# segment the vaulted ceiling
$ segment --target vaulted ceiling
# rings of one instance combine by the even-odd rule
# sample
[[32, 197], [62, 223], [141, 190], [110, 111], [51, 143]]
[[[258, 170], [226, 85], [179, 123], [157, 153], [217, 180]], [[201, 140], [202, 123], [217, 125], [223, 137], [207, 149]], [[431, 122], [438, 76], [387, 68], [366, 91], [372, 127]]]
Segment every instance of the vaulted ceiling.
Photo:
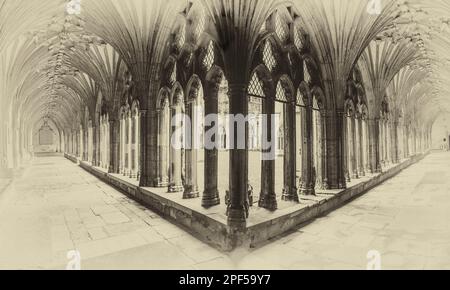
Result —
[[123, 76], [127, 71], [132, 78], [143, 106], [148, 107], [146, 100], [153, 95], [150, 83], [158, 81], [173, 29], [191, 8], [201, 7], [208, 19], [197, 45], [205, 45], [201, 38], [206, 37], [215, 40], [219, 47], [225, 71], [230, 79], [242, 73], [241, 79], [249, 79], [254, 50], [266, 35], [261, 29], [266, 18], [275, 10], [281, 11], [284, 21], [301, 25], [310, 38], [313, 57], [317, 60], [323, 85], [333, 107], [342, 107], [348, 77], [357, 64], [363, 72], [365, 85], [371, 87], [373, 103], [378, 103], [387, 91], [395, 103], [402, 103], [405, 111], [418, 110], [419, 115], [431, 122], [441, 113], [450, 112], [450, 3], [446, 0], [389, 0], [371, 1], [375, 6], [368, 6], [366, 0], [295, 0], [291, 1], [271, 0], [151, 0], [81, 0], [79, 8], [76, 1], [54, 0], [0, 0], [0, 117], [4, 123], [7, 119], [38, 124], [44, 119], [52, 120], [60, 129], [69, 128], [84, 115], [84, 106], [97, 111], [96, 105], [99, 94], [110, 101], [110, 110], [115, 112], [118, 99], [124, 87]]

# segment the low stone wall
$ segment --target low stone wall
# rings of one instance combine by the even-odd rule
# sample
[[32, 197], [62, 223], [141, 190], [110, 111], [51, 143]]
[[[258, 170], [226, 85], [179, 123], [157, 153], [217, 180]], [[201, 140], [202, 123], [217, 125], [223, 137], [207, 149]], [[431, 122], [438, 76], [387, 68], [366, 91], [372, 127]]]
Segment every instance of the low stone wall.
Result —
[[75, 157], [65, 154], [66, 158], [76, 163], [82, 168], [96, 177], [120, 190], [130, 197], [140, 202], [167, 219], [172, 221], [203, 241], [223, 251], [230, 251], [237, 247], [243, 246], [248, 247], [254, 247], [291, 230], [300, 228], [304, 224], [328, 213], [342, 206], [396, 175], [409, 166], [423, 159], [425, 155], [417, 155], [368, 180], [324, 198], [311, 205], [294, 205], [290, 208], [284, 209], [277, 217], [268, 219], [248, 226], [246, 229], [237, 231], [227, 226], [225, 219], [216, 218], [210, 211], [197, 206], [190, 206], [178, 201], [171, 199], [167, 193], [158, 193], [157, 189], [139, 187], [137, 182], [129, 182], [117, 175], [110, 174], [85, 162], [80, 162]]
[[69, 154], [65, 153], [64, 152], [64, 157], [73, 162], [74, 163], [78, 164], [78, 158]]
[[300, 226], [312, 221], [317, 218], [325, 215], [330, 212], [347, 204], [354, 199], [363, 195], [373, 188], [390, 179], [408, 167], [422, 160], [427, 155], [421, 154], [413, 157], [400, 164], [399, 164], [376, 176], [367, 181], [363, 182], [339, 192], [339, 193], [312, 205], [271, 220], [247, 228], [246, 239], [251, 247], [280, 235], [292, 229], [302, 227]]

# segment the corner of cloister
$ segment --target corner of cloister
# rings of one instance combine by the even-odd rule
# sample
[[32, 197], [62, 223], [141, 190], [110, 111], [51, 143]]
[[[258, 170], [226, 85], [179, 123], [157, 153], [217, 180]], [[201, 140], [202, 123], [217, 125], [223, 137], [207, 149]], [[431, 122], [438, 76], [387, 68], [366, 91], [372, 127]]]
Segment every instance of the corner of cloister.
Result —
[[324, 214], [370, 189], [426, 156], [435, 147], [448, 148], [449, 131], [436, 133], [436, 124], [445, 124], [450, 111], [448, 58], [450, 5], [444, 0], [426, 1], [380, 0], [380, 10], [376, 11], [364, 0], [263, 0], [253, 1], [223, 0], [71, 0], [0, 0], [0, 178], [9, 180], [45, 154], [58, 153], [157, 212], [191, 229], [218, 248], [229, 250], [242, 244], [264, 241], [306, 221], [296, 215], [310, 208]]

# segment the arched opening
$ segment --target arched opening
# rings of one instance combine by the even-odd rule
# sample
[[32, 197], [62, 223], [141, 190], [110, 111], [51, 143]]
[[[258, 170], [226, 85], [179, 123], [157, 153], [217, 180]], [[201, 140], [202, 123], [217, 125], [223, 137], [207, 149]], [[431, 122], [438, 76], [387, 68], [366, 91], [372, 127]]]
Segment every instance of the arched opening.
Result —
[[230, 144], [229, 107], [229, 98], [228, 93], [229, 91], [228, 82], [224, 75], [222, 77], [218, 92], [218, 108], [219, 116], [218, 125], [221, 129], [220, 134], [221, 145], [218, 151], [218, 177], [217, 181], [219, 194], [221, 197], [225, 196], [225, 201], [227, 198], [227, 193], [229, 189], [229, 157]]
[[87, 159], [88, 163], [92, 164], [93, 162], [93, 155], [94, 151], [93, 140], [94, 136], [93, 135], [93, 127], [92, 120], [89, 120], [88, 123], [87, 142]]
[[59, 134], [55, 125], [51, 121], [50, 123], [45, 119], [40, 126], [35, 129], [37, 129], [34, 133], [34, 138], [33, 145], [34, 143], [33, 153], [55, 153], [59, 151]]
[[130, 137], [131, 132], [130, 127], [130, 117], [131, 113], [128, 105], [126, 105], [121, 108], [120, 113], [120, 146], [119, 144], [120, 152], [120, 173], [124, 176], [130, 176], [131, 171], [130, 156], [131, 158], [130, 147], [131, 149], [130, 142]]
[[140, 146], [139, 148], [140, 142], [140, 115], [139, 102], [135, 100], [132, 105], [130, 117], [130, 121], [131, 125], [130, 128], [131, 132], [130, 133], [131, 137], [130, 160], [131, 164], [130, 173], [130, 178], [133, 178], [139, 180], [140, 176]]
[[314, 166], [312, 170], [313, 170], [313, 174], [315, 182], [315, 188], [323, 188], [323, 172], [322, 174], [323, 166], [323, 142], [322, 133], [323, 129], [321, 109], [319, 101], [315, 93], [313, 96], [312, 112], [313, 144], [313, 162]]
[[345, 107], [345, 112], [346, 124], [345, 128], [346, 144], [346, 181], [350, 183], [352, 179], [357, 178], [357, 170], [355, 146], [356, 139], [355, 138], [355, 118], [356, 114], [354, 105], [352, 100], [347, 100]]
[[163, 89], [160, 93], [160, 97], [158, 103], [158, 120], [159, 124], [158, 141], [159, 168], [158, 181], [157, 187], [168, 187], [169, 183], [169, 174], [170, 148], [171, 116], [170, 97], [170, 93], [168, 89]]
[[299, 88], [297, 92], [296, 111], [295, 117], [296, 127], [296, 132], [295, 136], [296, 140], [296, 183], [299, 189], [304, 188], [304, 182], [305, 182], [303, 174], [304, 172], [304, 156], [305, 152], [304, 151], [306, 143], [305, 137], [306, 127], [307, 122], [306, 121], [306, 112], [305, 97]]
[[185, 129], [185, 119], [184, 121], [185, 106], [184, 95], [181, 86], [177, 85], [173, 88], [171, 107], [171, 130], [170, 159], [169, 192], [184, 192], [185, 166]]
[[110, 130], [109, 117], [108, 113], [105, 113], [100, 116], [100, 157], [99, 166], [104, 169], [107, 170], [109, 169], [110, 161]]
[[204, 94], [203, 87], [200, 81], [197, 77], [193, 77], [189, 85], [187, 98], [185, 106], [186, 121], [185, 127], [186, 131], [185, 136], [185, 164], [184, 193], [183, 197], [186, 199], [199, 197], [200, 191], [203, 192], [204, 188], [204, 180], [199, 177], [204, 177], [204, 159], [205, 155], [204, 148]]

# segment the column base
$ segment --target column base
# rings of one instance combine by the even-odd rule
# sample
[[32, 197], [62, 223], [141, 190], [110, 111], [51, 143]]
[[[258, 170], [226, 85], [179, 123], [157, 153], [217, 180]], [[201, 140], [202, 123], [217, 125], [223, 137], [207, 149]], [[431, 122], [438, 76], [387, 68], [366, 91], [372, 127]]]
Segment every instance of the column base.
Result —
[[248, 216], [248, 210], [243, 206], [240, 208], [232, 208], [230, 204], [227, 209], [227, 218], [228, 216], [227, 222], [229, 226], [235, 229], [245, 229], [246, 227], [246, 220]]
[[206, 208], [210, 208], [219, 205], [221, 202], [219, 194], [219, 192], [217, 191], [213, 193], [205, 191], [203, 194], [202, 201], [202, 207]]
[[199, 191], [188, 189], [189, 190], [185, 190], [183, 194], [183, 199], [191, 199], [198, 198], [200, 195]]
[[284, 189], [283, 192], [282, 199], [283, 201], [294, 202], [299, 202], [299, 198], [297, 192], [298, 192], [297, 188], [292, 188], [294, 189]]
[[329, 184], [327, 179], [325, 179], [322, 183], [322, 187], [320, 187], [324, 190], [329, 190]]
[[315, 195], [315, 189], [313, 188], [301, 188], [300, 191], [300, 195], [308, 196], [312, 196]]
[[264, 208], [271, 211], [274, 211], [278, 209], [276, 197], [276, 194], [272, 193], [273, 194], [261, 194], [261, 196], [258, 205], [260, 206], [258, 207]]
[[158, 180], [155, 182], [155, 186], [159, 188], [167, 187], [169, 186], [169, 182], [167, 181], [162, 180]]
[[168, 190], [169, 193], [175, 193], [182, 192], [184, 191], [184, 187], [181, 185], [169, 185]]

